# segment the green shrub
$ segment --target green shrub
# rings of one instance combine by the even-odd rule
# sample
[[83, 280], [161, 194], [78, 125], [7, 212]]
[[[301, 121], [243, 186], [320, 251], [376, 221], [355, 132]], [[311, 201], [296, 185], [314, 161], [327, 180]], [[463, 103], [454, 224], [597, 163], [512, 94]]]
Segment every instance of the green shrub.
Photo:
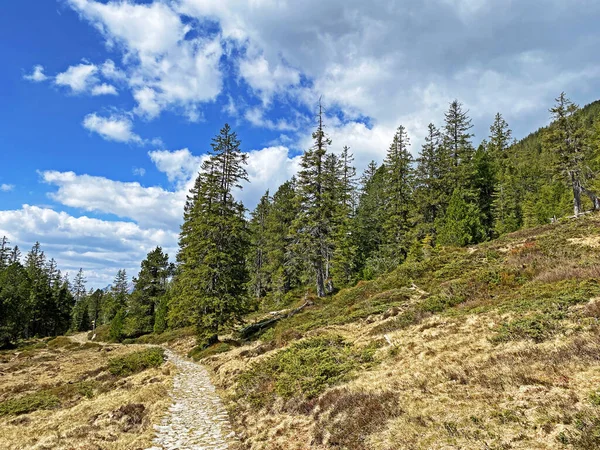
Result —
[[295, 399], [300, 401], [315, 398], [329, 387], [349, 379], [351, 371], [364, 364], [372, 363], [374, 350], [371, 346], [361, 350], [347, 343], [340, 336], [322, 336], [298, 342], [268, 358], [255, 364], [238, 378], [237, 393], [237, 398], [244, 398], [255, 406], [262, 407], [273, 401], [276, 396], [287, 400]]
[[189, 352], [187, 356], [191, 358], [195, 361], [198, 361], [207, 357], [229, 351], [233, 347], [229, 344], [220, 342], [207, 348], [200, 346], [195, 347]]
[[0, 403], [0, 417], [7, 415], [15, 415], [26, 414], [37, 410], [54, 408], [60, 404], [59, 398], [57, 396], [46, 391], [41, 391], [13, 399], [9, 399]]
[[70, 338], [63, 336], [58, 336], [47, 343], [48, 348], [55, 349], [59, 348], [63, 348], [72, 349], [77, 348], [81, 345], [71, 340]]
[[552, 336], [558, 330], [558, 325], [556, 321], [544, 314], [537, 314], [530, 317], [520, 318], [510, 322], [502, 324], [497, 331], [495, 336], [492, 338], [492, 342], [497, 343], [518, 340], [522, 340], [526, 339], [531, 340], [537, 343], [542, 342]]
[[164, 350], [160, 348], [155, 347], [144, 350], [135, 352], [121, 357], [113, 358], [109, 360], [109, 371], [112, 375], [125, 377], [153, 367], [158, 367], [164, 363]]

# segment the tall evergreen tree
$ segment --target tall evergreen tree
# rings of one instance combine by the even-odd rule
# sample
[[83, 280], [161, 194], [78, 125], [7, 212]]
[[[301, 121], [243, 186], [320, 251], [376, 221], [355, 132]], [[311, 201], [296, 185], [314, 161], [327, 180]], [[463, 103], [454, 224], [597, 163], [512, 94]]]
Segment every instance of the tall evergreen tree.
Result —
[[271, 200], [268, 190], [261, 198], [255, 209], [251, 214], [251, 219], [249, 223], [249, 229], [251, 238], [250, 243], [249, 268], [250, 280], [250, 291], [252, 296], [256, 299], [262, 299], [270, 288], [270, 273], [268, 270], [269, 264], [267, 258], [267, 243], [268, 235], [267, 228], [268, 216], [270, 212]]
[[342, 287], [349, 285], [356, 273], [356, 265], [357, 245], [356, 238], [353, 233], [357, 199], [356, 182], [356, 170], [353, 165], [354, 157], [345, 145], [338, 160], [334, 186], [335, 192], [333, 204], [333, 252], [331, 260], [332, 266], [332, 279], [335, 284]]
[[463, 105], [457, 100], [455, 100], [450, 103], [448, 111], [445, 114], [445, 122], [443, 134], [443, 141], [444, 149], [447, 153], [452, 165], [452, 170], [447, 173], [447, 177], [444, 181], [448, 186], [451, 193], [455, 188], [470, 189], [472, 177], [474, 172], [472, 162], [475, 151], [471, 142], [473, 135], [470, 131], [472, 128], [471, 120], [468, 115], [468, 111], [463, 110]]
[[302, 271], [302, 261], [295, 249], [295, 235], [293, 225], [298, 212], [298, 206], [296, 190], [296, 178], [282, 184], [274, 195], [266, 218], [265, 261], [265, 269], [270, 277], [270, 287], [276, 301], [280, 301], [282, 296], [300, 284], [300, 275]]
[[168, 255], [164, 253], [161, 247], [157, 246], [154, 250], [150, 251], [142, 262], [140, 271], [137, 277], [133, 279], [134, 286], [134, 290], [128, 298], [127, 307], [127, 313], [125, 323], [125, 334], [132, 336], [138, 336], [143, 334], [150, 333], [154, 330], [154, 326], [156, 311], [167, 291], [167, 284], [173, 272], [173, 267], [169, 262]]
[[244, 166], [248, 156], [242, 152], [236, 133], [226, 124], [212, 142], [212, 149], [204, 163], [186, 203], [180, 238], [180, 250], [178, 255], [179, 271], [176, 278], [175, 293], [170, 315], [172, 321], [181, 322], [185, 310], [193, 311], [200, 342], [209, 343], [216, 341], [218, 333], [222, 328], [239, 320], [247, 305], [245, 290], [248, 276], [245, 261], [248, 244], [248, 232], [244, 216], [244, 206], [233, 198], [233, 190], [241, 187], [240, 182], [248, 179]]
[[591, 191], [587, 186], [589, 180], [594, 175], [589, 166], [590, 159], [586, 145], [586, 137], [580, 119], [577, 115], [579, 107], [568, 99], [563, 91], [556, 100], [556, 104], [550, 111], [555, 122], [546, 135], [545, 144], [555, 156], [557, 174], [571, 187], [573, 194], [573, 207], [574, 215], [578, 216], [582, 211], [581, 194], [589, 197], [595, 210], [600, 209], [600, 199], [595, 192]]
[[314, 142], [313, 146], [302, 155], [300, 164], [301, 168], [298, 174], [297, 185], [300, 211], [296, 219], [296, 227], [299, 231], [298, 248], [312, 270], [312, 279], [316, 289], [317, 297], [323, 297], [327, 294], [326, 283], [327, 259], [329, 251], [330, 237], [330, 210], [328, 210], [324, 191], [326, 174], [325, 163], [327, 149], [331, 142], [324, 130], [322, 105], [319, 105], [318, 122], [317, 129], [312, 135]]
[[428, 126], [428, 132], [418, 158], [415, 174], [415, 201], [418, 217], [418, 238], [422, 239], [427, 235], [435, 236], [436, 232], [435, 225], [438, 220], [444, 213], [449, 200], [448, 188], [444, 183], [448, 178], [448, 174], [450, 170], [449, 160], [442, 144], [442, 137], [440, 132], [431, 122]]
[[410, 216], [412, 204], [414, 180], [414, 172], [412, 166], [412, 157], [409, 150], [410, 142], [404, 126], [399, 126], [387, 153], [384, 163], [385, 177], [384, 189], [386, 212], [383, 226], [385, 235], [383, 244], [381, 248], [382, 254], [393, 264], [399, 263], [406, 257], [410, 243], [409, 231], [411, 227]]

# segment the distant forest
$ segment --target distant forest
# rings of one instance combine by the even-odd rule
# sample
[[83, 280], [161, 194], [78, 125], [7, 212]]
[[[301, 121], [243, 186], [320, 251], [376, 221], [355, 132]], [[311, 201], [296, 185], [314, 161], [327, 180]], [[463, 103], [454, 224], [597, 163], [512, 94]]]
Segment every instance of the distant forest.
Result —
[[83, 270], [71, 281], [62, 276], [53, 258], [48, 261], [38, 242], [24, 258], [4, 237], [0, 251], [0, 347], [10, 346], [22, 338], [51, 336], [103, 325], [112, 341], [184, 326], [195, 326], [202, 346], [215, 342], [219, 333], [241, 323], [244, 314], [262, 308], [286, 305], [308, 296], [326, 297], [361, 280], [372, 279], [409, 260], [425, 259], [438, 246], [469, 246], [524, 228], [544, 224], [558, 218], [600, 209], [598, 172], [600, 168], [600, 101], [580, 109], [562, 93], [551, 110], [553, 122], [517, 143], [501, 113], [495, 116], [488, 137], [475, 147], [470, 116], [459, 101], [450, 103], [441, 128], [431, 123], [417, 157], [413, 158], [406, 127], [399, 125], [382, 164], [372, 161], [360, 176], [354, 170], [352, 151], [346, 146], [340, 154], [331, 152], [321, 107], [311, 147], [302, 154], [300, 172], [273, 192], [267, 191], [250, 215], [233, 194], [247, 178], [245, 153], [235, 132], [226, 124], [212, 140], [209, 156], [204, 163], [185, 205], [176, 264], [172, 264], [159, 246], [147, 255], [129, 293], [127, 273], [120, 269], [110, 289], [87, 291]]

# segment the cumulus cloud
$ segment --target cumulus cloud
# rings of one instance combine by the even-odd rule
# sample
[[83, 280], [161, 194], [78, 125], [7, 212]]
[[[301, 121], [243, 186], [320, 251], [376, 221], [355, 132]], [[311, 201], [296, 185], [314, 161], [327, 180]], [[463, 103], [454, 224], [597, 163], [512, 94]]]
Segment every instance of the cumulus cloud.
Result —
[[116, 95], [118, 94], [117, 90], [115, 86], [108, 84], [105, 83], [94, 86], [91, 90], [91, 94], [94, 96], [107, 95]]
[[[192, 29], [191, 25], [185, 24], [180, 15], [165, 3], [136, 4], [129, 2], [114, 2], [102, 3], [92, 0], [68, 0], [71, 6], [102, 33], [108, 46], [122, 49], [128, 64], [128, 74], [127, 81], [138, 104], [135, 111], [146, 118], [156, 118], [165, 107], [178, 109], [193, 121], [202, 116], [198, 111], [198, 105], [204, 102], [213, 101], [221, 91], [222, 79], [219, 64], [223, 51], [219, 36], [189, 38], [185, 37]], [[104, 70], [108, 73], [118, 73], [114, 63], [108, 62]]]
[[124, 116], [113, 115], [108, 117], [102, 117], [94, 113], [87, 115], [84, 119], [83, 126], [90, 131], [97, 133], [106, 140], [125, 143], [133, 143], [142, 144], [142, 139], [132, 131], [132, 124], [131, 120]]
[[23, 205], [22, 209], [0, 211], [0, 235], [6, 235], [12, 243], [17, 243], [24, 250], [38, 241], [43, 242], [43, 248], [50, 257], [54, 257], [62, 270], [74, 274], [82, 266], [90, 284], [99, 287], [105, 286], [111, 282], [117, 270], [121, 268], [126, 268], [130, 276], [138, 272], [140, 261], [144, 258], [146, 253], [157, 245], [162, 245], [173, 257], [176, 251], [177, 233], [159, 228], [143, 228], [136, 224], [130, 222], [101, 220], [85, 216], [75, 217], [64, 212], [57, 212], [52, 209], [28, 205]]
[[146, 172], [147, 171], [143, 168], [134, 167], [132, 170], [133, 175], [139, 176], [141, 177], [145, 176]]
[[78, 175], [73, 172], [44, 171], [41, 175], [44, 182], [58, 187], [57, 191], [50, 194], [52, 199], [67, 206], [131, 219], [141, 226], [146, 227], [160, 227], [173, 230], [177, 228], [181, 220], [185, 196], [184, 192], [172, 192], [156, 186], [146, 187], [137, 182], [123, 182], [111, 180], [106, 178], [87, 175]]
[[48, 78], [44, 73], [44, 67], [40, 65], [36, 65], [35, 67], [34, 65], [33, 72], [30, 74], [24, 75], [24, 79], [34, 82], [42, 82], [48, 79]]
[[14, 185], [10, 184], [0, 184], [0, 192], [9, 192], [13, 190], [14, 190]]
[[87, 63], [83, 63], [75, 66], [71, 66], [64, 72], [58, 74], [55, 78], [55, 85], [69, 87], [73, 93], [82, 93], [88, 91], [93, 85], [97, 83], [96, 73], [99, 71], [96, 65]]

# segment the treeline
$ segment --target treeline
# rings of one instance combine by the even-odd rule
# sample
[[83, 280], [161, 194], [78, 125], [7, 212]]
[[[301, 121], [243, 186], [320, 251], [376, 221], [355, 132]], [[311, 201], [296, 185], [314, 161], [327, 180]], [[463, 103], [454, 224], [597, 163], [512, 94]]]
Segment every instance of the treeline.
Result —
[[72, 319], [71, 314], [75, 299], [74, 292], [67, 276], [62, 276], [54, 259], [47, 260], [38, 242], [36, 243], [21, 263], [21, 253], [18, 246], [11, 248], [7, 238], [3, 237], [0, 242], [0, 349], [18, 340], [36, 336], [51, 336], [65, 333], [71, 326]]
[[[554, 218], [600, 208], [597, 174], [600, 164], [600, 103], [595, 103], [581, 110], [562, 93], [550, 111], [554, 122], [516, 144], [510, 128], [500, 113], [495, 116], [488, 136], [475, 146], [470, 115], [459, 101], [451, 102], [440, 127], [430, 123], [423, 143], [417, 152], [413, 150], [405, 126], [399, 126], [380, 165], [373, 161], [360, 176], [356, 172], [351, 151], [346, 146], [339, 155], [330, 151], [331, 141], [325, 132], [324, 115], [320, 109], [312, 147], [302, 154], [300, 172], [273, 192], [267, 191], [249, 216], [234, 194], [248, 178], [245, 168], [247, 157], [235, 132], [226, 124], [212, 141], [211, 148], [186, 202], [176, 265], [171, 264], [159, 246], [148, 254], [129, 294], [126, 273], [120, 270], [110, 290], [77, 294], [78, 278], [70, 289], [67, 282], [48, 282], [47, 286], [64, 286], [73, 305], [70, 329], [88, 329], [91, 322], [110, 325], [110, 337], [116, 340], [193, 324], [197, 328], [200, 344], [207, 345], [216, 341], [219, 332], [241, 321], [243, 314], [262, 306], [282, 304], [310, 293], [321, 298], [363, 279], [370, 279], [394, 268], [406, 260], [426, 258], [438, 245], [465, 246], [489, 240], [524, 227], [547, 223]], [[32, 313], [26, 335], [54, 332], [70, 327], [64, 320], [46, 330], [32, 317], [44, 317]], [[29, 262], [15, 270], [27, 272], [28, 280], [33, 280]], [[0, 297], [4, 291], [0, 280]]]

